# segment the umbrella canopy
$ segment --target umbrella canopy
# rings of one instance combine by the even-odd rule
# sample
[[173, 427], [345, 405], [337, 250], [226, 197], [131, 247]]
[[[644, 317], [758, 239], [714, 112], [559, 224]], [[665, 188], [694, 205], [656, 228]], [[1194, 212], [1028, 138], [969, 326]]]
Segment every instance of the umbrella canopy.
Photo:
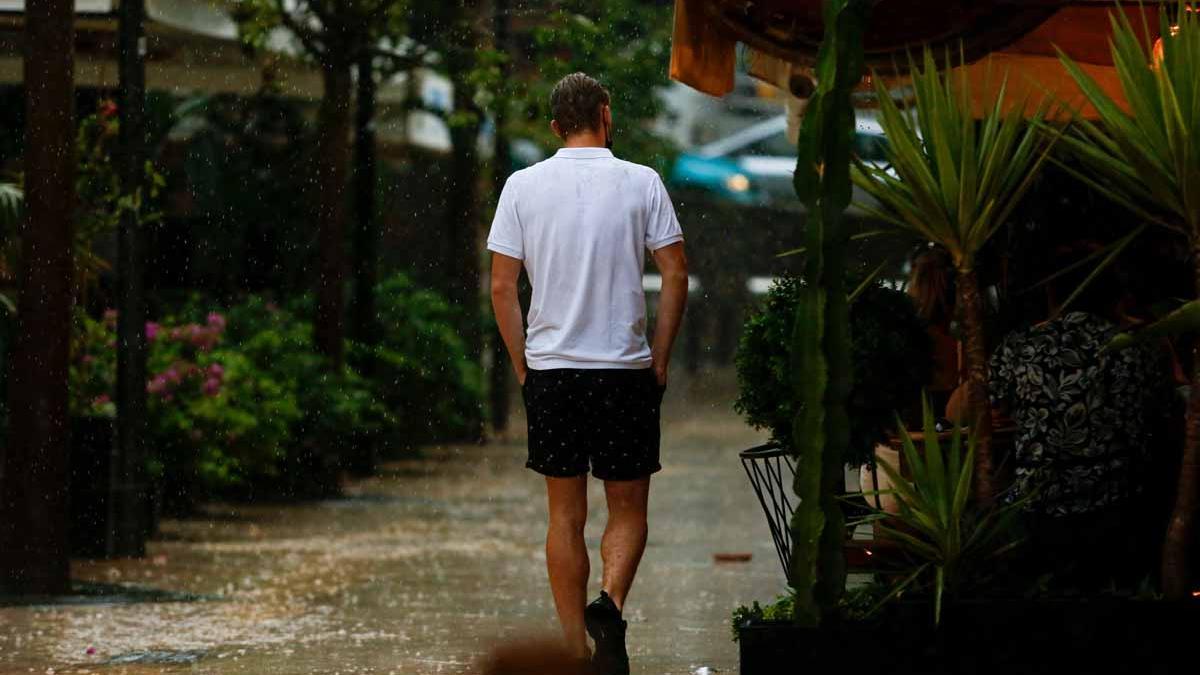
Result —
[[[977, 101], [991, 101], [1007, 75], [1009, 105], [1027, 105], [1032, 110], [1045, 95], [1052, 95], [1086, 116], [1095, 115], [1058, 61], [1057, 49], [1061, 49], [1097, 78], [1100, 86], [1122, 100], [1109, 52], [1110, 12], [1117, 11], [1115, 3], [1077, 0], [877, 0], [865, 38], [867, 64], [876, 74], [900, 77], [910, 53], [926, 44], [954, 59], [965, 56]], [[811, 71], [822, 36], [822, 0], [677, 0], [670, 76], [703, 92], [718, 96], [732, 90], [736, 44], [741, 42], [750, 49], [751, 72], [805, 99], [811, 90]], [[1129, 6], [1120, 11], [1145, 14], [1149, 41], [1156, 40], [1159, 28], [1158, 8], [1150, 1], [1142, 8]]]

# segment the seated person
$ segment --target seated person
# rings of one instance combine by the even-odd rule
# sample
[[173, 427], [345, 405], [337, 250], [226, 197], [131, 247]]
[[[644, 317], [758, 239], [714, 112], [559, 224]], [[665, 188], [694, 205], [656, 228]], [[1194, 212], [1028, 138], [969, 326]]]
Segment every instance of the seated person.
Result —
[[[1151, 435], [1159, 425], [1169, 378], [1154, 345], [1141, 345], [1116, 352], [1103, 349], [1119, 330], [1114, 311], [1122, 289], [1107, 273], [1099, 277], [1060, 314], [1059, 303], [1079, 287], [1089, 268], [1052, 280], [1047, 289], [1051, 320], [1009, 334], [991, 356], [989, 388], [994, 406], [1009, 414], [1016, 424], [1014, 484], [1005, 499], [1024, 499], [1033, 562], [1043, 572], [1057, 572], [1058, 582], [1080, 587], [1104, 585], [1117, 578], [1130, 583], [1149, 566], [1144, 544], [1134, 541], [1133, 534], [1152, 529], [1135, 523]], [[1076, 245], [1060, 263], [1064, 268], [1088, 252]]]
[[933, 348], [934, 364], [932, 378], [926, 390], [936, 410], [945, 406], [951, 394], [961, 382], [961, 348], [952, 331], [956, 305], [955, 272], [950, 254], [944, 248], [931, 245], [922, 245], [912, 255], [906, 291], [912, 299], [918, 315], [926, 324]]

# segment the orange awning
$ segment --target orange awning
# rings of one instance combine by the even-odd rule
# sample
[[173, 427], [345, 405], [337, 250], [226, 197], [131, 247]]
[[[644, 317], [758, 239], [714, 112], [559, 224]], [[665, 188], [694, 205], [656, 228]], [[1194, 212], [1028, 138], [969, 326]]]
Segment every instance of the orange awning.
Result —
[[[991, 101], [1007, 74], [1009, 102], [1034, 107], [1048, 94], [1089, 118], [1095, 114], [1058, 60], [1056, 46], [1077, 61], [1120, 103], [1123, 99], [1109, 53], [1110, 13], [1116, 9], [1114, 3], [1042, 0], [978, 0], [970, 4], [928, 0], [881, 0], [873, 12], [866, 39], [868, 62], [874, 70], [890, 77], [913, 49], [925, 43], [950, 49], [956, 59], [960, 43], [969, 63], [967, 67], [977, 101]], [[735, 50], [738, 41], [750, 48], [753, 73], [803, 97], [821, 36], [821, 0], [760, 0], [752, 13], [738, 12], [737, 7], [751, 5], [741, 0], [677, 0], [670, 77], [717, 97], [732, 90]], [[1126, 7], [1138, 26], [1137, 12], [1145, 12], [1150, 41], [1158, 38], [1158, 8], [1147, 5], [1145, 9]]]

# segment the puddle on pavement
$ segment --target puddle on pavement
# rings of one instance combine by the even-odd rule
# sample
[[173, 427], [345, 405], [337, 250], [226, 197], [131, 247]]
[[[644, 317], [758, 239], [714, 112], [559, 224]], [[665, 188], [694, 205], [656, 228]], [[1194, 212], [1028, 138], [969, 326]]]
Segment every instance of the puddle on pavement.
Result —
[[153, 650], [149, 651], [132, 652], [115, 656], [107, 660], [104, 665], [153, 664], [187, 664], [194, 663], [206, 656], [209, 652], [205, 650], [159, 651]]
[[[206, 516], [163, 522], [164, 537], [151, 543], [146, 559], [75, 562], [73, 577], [90, 583], [167, 590], [189, 600], [199, 596], [211, 601], [104, 603], [0, 607], [0, 672], [192, 673], [265, 675], [291, 673], [463, 673], [498, 641], [553, 634], [556, 628], [544, 563], [544, 490], [541, 479], [523, 469], [525, 449], [520, 443], [434, 449], [388, 466], [381, 475], [351, 485], [348, 499], [297, 505], [264, 504], [211, 507]], [[765, 521], [737, 461], [736, 451], [760, 441], [733, 416], [698, 409], [694, 418], [664, 430], [664, 471], [655, 478], [651, 498], [651, 540], [628, 610], [630, 651], [640, 673], [736, 673], [736, 646], [729, 639], [729, 614], [737, 604], [773, 598], [785, 589]], [[601, 571], [596, 549], [604, 517], [603, 488], [595, 483], [590, 494], [593, 577]], [[714, 551], [752, 551], [752, 562], [734, 566], [713, 564]]]

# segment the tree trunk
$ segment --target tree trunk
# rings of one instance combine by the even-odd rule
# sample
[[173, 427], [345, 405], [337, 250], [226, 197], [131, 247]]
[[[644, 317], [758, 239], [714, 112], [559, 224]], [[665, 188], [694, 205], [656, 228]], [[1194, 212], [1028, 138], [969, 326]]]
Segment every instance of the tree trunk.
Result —
[[18, 306], [18, 324], [11, 353], [8, 399], [10, 415], [9, 441], [0, 460], [0, 593], [45, 594], [69, 591], [69, 550], [67, 509], [68, 459], [68, 396], [67, 379], [72, 300], [72, 214], [75, 202], [74, 91], [74, 3], [70, 0], [47, 0], [27, 4], [25, 30], [26, 141], [25, 146], [26, 214], [22, 236], [23, 258]]
[[[511, 369], [506, 349], [499, 328], [490, 331], [489, 339], [492, 350], [492, 364], [489, 391], [492, 428], [497, 434], [507, 430], [510, 403], [509, 384]], [[494, 112], [495, 135], [493, 163], [493, 203], [498, 202], [503, 186], [509, 178], [512, 161], [506, 127], [506, 98], [502, 96]], [[495, 0], [493, 8], [495, 49], [508, 55], [509, 19], [508, 0]], [[507, 61], [502, 61], [500, 66], [502, 82], [508, 82]]]
[[[468, 70], [465, 64], [451, 65], [454, 78], [454, 112], [472, 112], [472, 121], [453, 125], [451, 133], [453, 151], [445, 229], [448, 239], [449, 258], [446, 262], [450, 276], [449, 298], [462, 315], [462, 334], [466, 343], [469, 357], [474, 363], [480, 364], [482, 352], [480, 267], [481, 253], [479, 238], [480, 227], [478, 206], [480, 169], [477, 147], [480, 126], [478, 113], [471, 98], [471, 87], [467, 80]], [[482, 439], [483, 414], [481, 409], [470, 413], [471, 435]]]
[[350, 64], [334, 59], [323, 66], [324, 91], [318, 119], [317, 139], [313, 164], [317, 191], [316, 200], [318, 259], [315, 293], [316, 307], [314, 322], [314, 339], [317, 349], [326, 356], [331, 367], [338, 368], [344, 361], [344, 288], [345, 270], [344, 237], [346, 176], [349, 160], [350, 105], [352, 85]]
[[[1187, 598], [1191, 591], [1191, 554], [1196, 544], [1194, 523], [1197, 506], [1197, 491], [1200, 487], [1200, 340], [1193, 348], [1193, 371], [1186, 417], [1185, 443], [1181, 458], [1174, 507], [1166, 534], [1162, 556], [1162, 581], [1164, 593], [1168, 599], [1179, 600]], [[1200, 247], [1193, 252], [1198, 296], [1200, 294]]]
[[375, 287], [377, 283], [377, 255], [378, 237], [375, 214], [376, 176], [376, 140], [373, 119], [376, 113], [376, 88], [372, 58], [369, 53], [364, 52], [357, 66], [358, 83], [355, 116], [355, 161], [354, 182], [356, 227], [353, 242], [354, 292], [351, 309], [352, 337], [362, 343], [372, 345], [378, 340], [375, 301]]
[[976, 441], [975, 495], [981, 504], [988, 505], [994, 503], [996, 492], [994, 464], [992, 453], [992, 428], [988, 387], [988, 354], [984, 328], [985, 316], [982, 297], [975, 270], [961, 265], [958, 269], [958, 303], [962, 311], [964, 351], [967, 371], [967, 423], [972, 426]]
[[[144, 237], [137, 213], [126, 210], [122, 216], [118, 231], [117, 280], [118, 337], [117, 410], [117, 456], [112, 464], [114, 496], [106, 549], [108, 555], [125, 557], [145, 555], [145, 540], [150, 532], [149, 492], [146, 479], [147, 459], [145, 451], [147, 359]], [[133, 194], [145, 184], [145, 68], [140, 46], [144, 13], [144, 0], [122, 0], [120, 23], [120, 70], [119, 127], [121, 184], [123, 194]]]

